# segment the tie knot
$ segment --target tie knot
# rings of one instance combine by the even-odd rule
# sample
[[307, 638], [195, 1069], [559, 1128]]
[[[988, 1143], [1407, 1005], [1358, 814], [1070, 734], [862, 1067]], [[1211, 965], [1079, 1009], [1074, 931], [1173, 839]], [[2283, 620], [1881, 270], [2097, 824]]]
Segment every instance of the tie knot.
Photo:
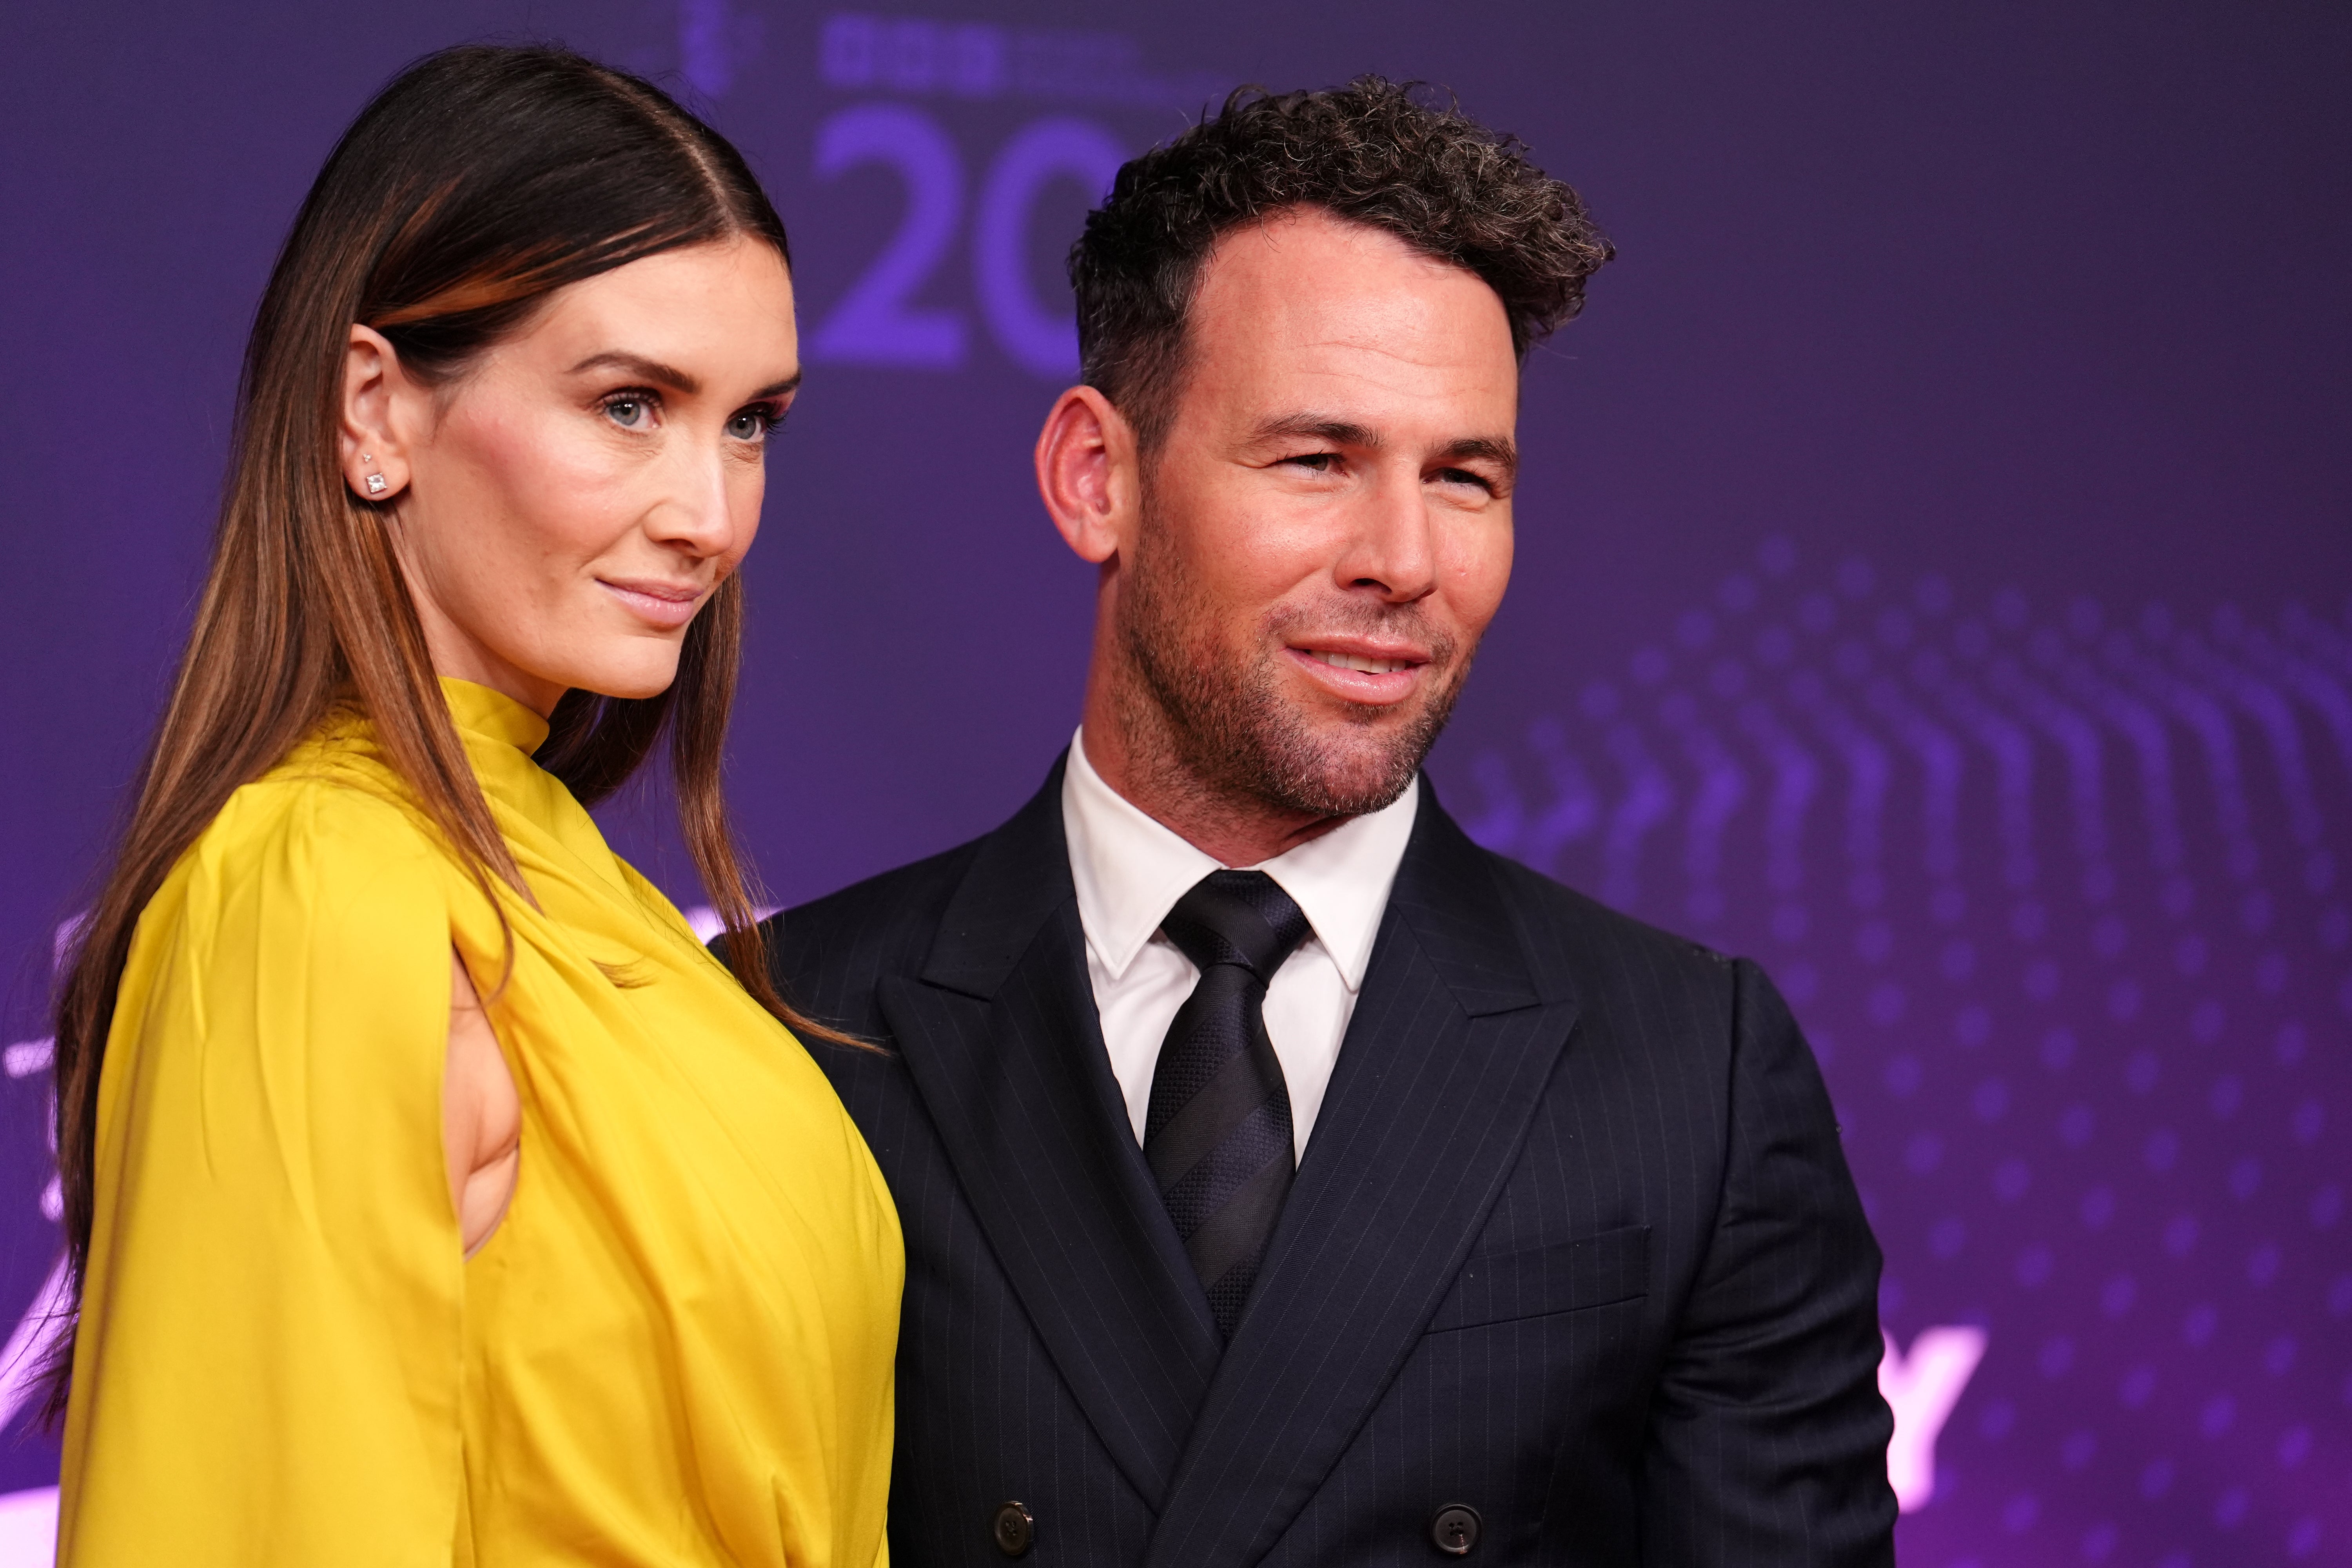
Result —
[[1258, 871], [1222, 870], [1209, 874], [1184, 894], [1162, 922], [1162, 931], [1202, 973], [1221, 963], [1250, 971], [1261, 984], [1268, 984], [1288, 956], [1312, 931], [1304, 912], [1267, 874]]

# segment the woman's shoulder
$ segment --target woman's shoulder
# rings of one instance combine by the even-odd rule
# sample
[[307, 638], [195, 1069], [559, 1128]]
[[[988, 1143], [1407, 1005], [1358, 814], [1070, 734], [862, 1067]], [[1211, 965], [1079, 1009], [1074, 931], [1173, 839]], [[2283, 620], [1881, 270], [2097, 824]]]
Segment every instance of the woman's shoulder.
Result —
[[402, 781], [369, 750], [333, 746], [316, 737], [304, 742], [268, 773], [235, 792], [212, 829], [232, 840], [250, 839], [285, 851], [299, 850], [333, 862], [354, 855], [369, 860], [386, 854], [420, 858], [435, 853], [436, 835]]
[[436, 1068], [446, 1017], [453, 868], [420, 820], [395, 796], [354, 779], [291, 761], [236, 790], [169, 873], [141, 914], [121, 980], [119, 1016], [158, 1041], [184, 1035], [238, 1041], [236, 1058], [307, 1059], [320, 1041], [370, 1032], [420, 1043], [421, 1056], [399, 1051], [376, 1065], [403, 1073], [421, 1062]]
[[450, 863], [436, 834], [393, 774], [365, 752], [327, 744], [314, 736], [266, 774], [234, 792], [173, 873], [183, 896], [198, 904], [253, 905], [257, 912], [303, 912], [336, 908], [395, 920], [412, 906], [441, 913]]

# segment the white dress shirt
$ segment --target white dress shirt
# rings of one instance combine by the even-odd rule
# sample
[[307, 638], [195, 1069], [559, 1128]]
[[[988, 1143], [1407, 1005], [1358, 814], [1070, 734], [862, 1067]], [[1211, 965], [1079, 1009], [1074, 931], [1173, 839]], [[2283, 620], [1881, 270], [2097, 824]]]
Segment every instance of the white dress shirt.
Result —
[[[1185, 891], [1223, 865], [1116, 793], [1087, 763], [1082, 728], [1071, 743], [1062, 795], [1064, 825], [1102, 1035], [1139, 1142], [1143, 1140], [1157, 1059], [1167, 1032], [1199, 975], [1194, 964], [1160, 931], [1160, 922]], [[1259, 866], [1301, 909], [1313, 930], [1271, 981], [1262, 1014], [1290, 1095], [1296, 1156], [1303, 1157], [1366, 972], [1375, 937], [1416, 816], [1418, 783], [1386, 808], [1349, 821]]]

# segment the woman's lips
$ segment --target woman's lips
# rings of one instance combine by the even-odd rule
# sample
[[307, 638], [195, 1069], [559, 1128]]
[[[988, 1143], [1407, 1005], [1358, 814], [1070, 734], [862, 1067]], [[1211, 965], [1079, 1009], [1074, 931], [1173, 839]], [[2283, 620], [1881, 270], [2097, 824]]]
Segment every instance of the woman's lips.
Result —
[[654, 628], [675, 631], [691, 621], [708, 590], [691, 586], [637, 581], [617, 581], [599, 578], [596, 582], [625, 606]]

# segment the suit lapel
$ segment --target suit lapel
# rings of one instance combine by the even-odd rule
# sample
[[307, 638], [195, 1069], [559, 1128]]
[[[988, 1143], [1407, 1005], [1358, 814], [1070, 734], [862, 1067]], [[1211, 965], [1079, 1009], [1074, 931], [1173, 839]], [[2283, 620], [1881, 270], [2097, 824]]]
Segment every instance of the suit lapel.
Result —
[[882, 1008], [990, 1244], [1059, 1371], [1115, 1460], [1150, 1506], [1159, 1508], [1220, 1353], [1205, 1300], [1152, 1188], [1100, 1038], [1061, 822], [1059, 765], [1036, 797], [983, 845], [947, 911], [919, 978], [885, 981]]
[[1258, 1561], [1298, 1513], [1376, 1405], [1449, 1288], [1517, 1158], [1529, 1121], [1574, 1022], [1575, 1001], [1556, 984], [1538, 984], [1492, 865], [1442, 810], [1427, 787], [1328, 1096], [1270, 1250], [1259, 1290], [1223, 1360], [1191, 1436], [1146, 1561], [1155, 1568], [1217, 1568]]

